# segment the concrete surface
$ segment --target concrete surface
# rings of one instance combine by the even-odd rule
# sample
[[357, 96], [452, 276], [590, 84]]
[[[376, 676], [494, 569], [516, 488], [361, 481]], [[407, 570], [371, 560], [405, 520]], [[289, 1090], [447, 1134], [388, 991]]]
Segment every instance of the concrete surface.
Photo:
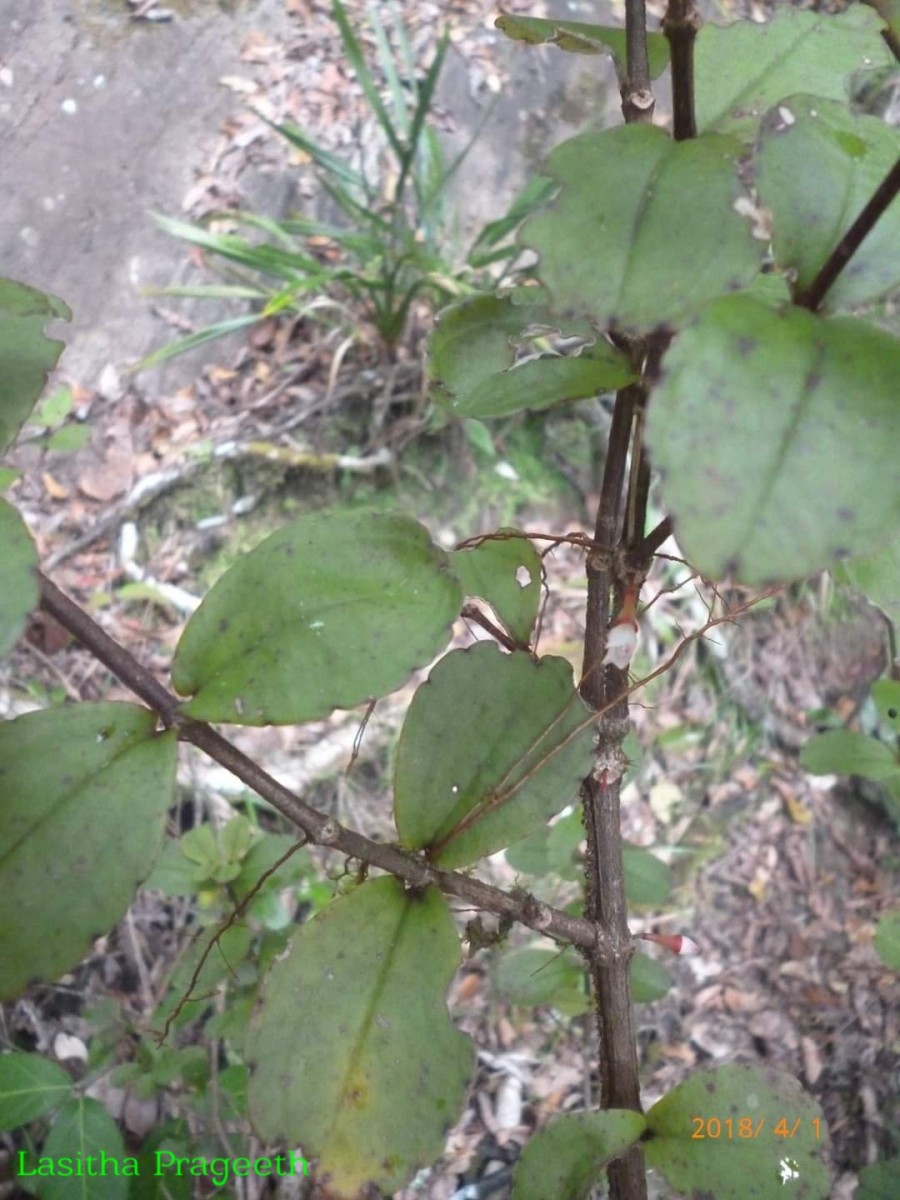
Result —
[[0, 0], [0, 273], [62, 296], [74, 311], [74, 322], [63, 331], [67, 347], [60, 367], [78, 382], [92, 387], [105, 364], [130, 362], [171, 337], [171, 331], [152, 315], [142, 287], [169, 284], [184, 266], [185, 246], [159, 232], [147, 213], [153, 209], [179, 216], [182, 197], [203, 162], [203, 141], [213, 138], [237, 99], [217, 81], [236, 68], [241, 36], [252, 24], [272, 33], [285, 19], [281, 0], [249, 0], [231, 14], [210, 1], [161, 24], [131, 22], [125, 3], [97, 0]]
[[[94, 388], [106, 364], [126, 365], [172, 338], [174, 332], [153, 315], [143, 288], [168, 284], [185, 275], [187, 247], [157, 230], [149, 215], [151, 209], [179, 217], [183, 198], [229, 114], [241, 109], [241, 98], [220, 85], [222, 75], [248, 73], [239, 56], [240, 45], [251, 28], [276, 37], [288, 27], [283, 0], [166, 0], [176, 19], [162, 24], [134, 23], [123, 0], [0, 0], [0, 273], [62, 296], [74, 311], [74, 322], [62, 332], [67, 345], [60, 367], [72, 381]], [[512, 45], [498, 33], [489, 36], [489, 51], [510, 67], [513, 80], [500, 96], [460, 175], [457, 193], [464, 224], [469, 230], [496, 216], [549, 145], [580, 128], [597, 104], [607, 114], [619, 103], [610, 61]], [[473, 98], [466, 58], [452, 52], [440, 85], [439, 103], [451, 117], [450, 151], [463, 146], [482, 118], [485, 101]], [[293, 193], [288, 180], [249, 173], [253, 207], [273, 217], [284, 215]], [[147, 390], [176, 387], [191, 378], [202, 361], [222, 355], [220, 344], [165, 366], [154, 378], [140, 377]], [[216, 319], [210, 304], [196, 311], [201, 324]]]

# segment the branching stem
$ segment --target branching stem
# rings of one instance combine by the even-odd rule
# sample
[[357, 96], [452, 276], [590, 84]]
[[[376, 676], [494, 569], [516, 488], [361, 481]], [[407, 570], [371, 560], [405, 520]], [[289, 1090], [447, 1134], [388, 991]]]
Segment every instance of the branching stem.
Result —
[[818, 310], [827, 293], [869, 233], [900, 191], [900, 157], [889, 172], [808, 287], [795, 294], [795, 303], [812, 311]]

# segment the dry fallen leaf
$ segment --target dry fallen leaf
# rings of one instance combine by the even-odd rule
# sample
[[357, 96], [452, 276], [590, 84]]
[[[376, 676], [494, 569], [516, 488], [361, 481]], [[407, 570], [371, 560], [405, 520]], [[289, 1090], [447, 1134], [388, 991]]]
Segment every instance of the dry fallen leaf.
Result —
[[61, 501], [67, 499], [70, 493], [68, 488], [54, 477], [51, 473], [46, 471], [42, 473], [42, 480], [46, 492], [52, 499]]
[[131, 484], [133, 471], [133, 451], [111, 445], [101, 465], [85, 469], [78, 481], [78, 486], [82, 493], [91, 499], [106, 503], [123, 494]]

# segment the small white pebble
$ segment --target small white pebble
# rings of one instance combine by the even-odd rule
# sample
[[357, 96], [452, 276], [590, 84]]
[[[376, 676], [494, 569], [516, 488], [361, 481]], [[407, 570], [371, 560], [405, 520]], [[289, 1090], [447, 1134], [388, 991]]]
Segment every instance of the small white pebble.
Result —
[[61, 108], [64, 113], [68, 115], [74, 115], [77, 111], [77, 102], [71, 98], [67, 98], [61, 103]]

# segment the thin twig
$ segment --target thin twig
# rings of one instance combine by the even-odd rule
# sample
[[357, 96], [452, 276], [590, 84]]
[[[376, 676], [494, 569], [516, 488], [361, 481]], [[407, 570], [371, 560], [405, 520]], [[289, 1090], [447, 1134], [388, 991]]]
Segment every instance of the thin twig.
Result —
[[525, 892], [508, 893], [469, 876], [435, 867], [422, 857], [391, 844], [373, 842], [308, 805], [208, 725], [183, 716], [179, 701], [89, 616], [48, 579], [38, 573], [42, 607], [52, 615], [161, 718], [165, 726], [178, 729], [179, 738], [198, 747], [264, 799], [301, 830], [310, 842], [332, 848], [340, 853], [386, 871], [418, 891], [432, 885], [474, 907], [520, 923], [544, 935], [579, 946], [596, 947], [601, 955], [604, 951], [602, 935], [586, 920], [552, 908]]
[[626, 0], [625, 9], [626, 55], [626, 76], [621, 89], [623, 115], [627, 123], [648, 123], [652, 121], [655, 102], [650, 83], [649, 61], [647, 43], [645, 0]]
[[900, 191], [900, 157], [896, 162], [827, 260], [810, 285], [796, 294], [794, 298], [795, 303], [812, 311], [816, 311], [842, 271], [880, 218]]
[[509, 651], [528, 650], [528, 645], [517, 641], [492, 621], [475, 605], [470, 603], [463, 606], [460, 614], [462, 618], [480, 626]]

